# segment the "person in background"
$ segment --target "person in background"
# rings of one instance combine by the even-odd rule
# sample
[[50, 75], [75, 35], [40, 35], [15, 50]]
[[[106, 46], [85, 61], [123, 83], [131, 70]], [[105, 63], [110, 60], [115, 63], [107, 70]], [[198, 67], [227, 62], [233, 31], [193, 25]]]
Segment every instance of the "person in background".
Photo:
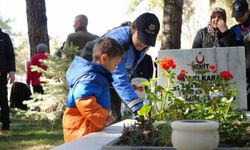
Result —
[[149, 82], [150, 80], [153, 76], [154, 68], [153, 61], [151, 56], [147, 54], [145, 54], [144, 58], [142, 60], [138, 65], [133, 74], [131, 77], [132, 78], [141, 77], [147, 79]]
[[144, 86], [144, 87], [140, 85], [142, 83], [146, 81], [150, 81], [151, 80], [153, 76], [154, 68], [153, 61], [151, 56], [147, 54], [146, 53], [142, 60], [138, 65], [131, 77], [130, 81], [133, 87], [137, 93], [138, 96], [143, 100], [146, 105], [150, 104], [150, 101], [146, 99], [147, 97], [145, 91], [145, 90], [149, 88], [148, 86]]
[[60, 58], [62, 57], [62, 53], [65, 43], [64, 41], [62, 45], [58, 50], [57, 48], [57, 50], [54, 54], [54, 56], [56, 56]]
[[[130, 82], [131, 77], [136, 68], [141, 61], [145, 55], [150, 46], [155, 46], [156, 38], [158, 34], [160, 27], [160, 23], [156, 15], [146, 12], [137, 17], [131, 25], [118, 27], [108, 31], [101, 37], [108, 37], [112, 38], [117, 41], [120, 45], [124, 47], [125, 53], [121, 61], [115, 71], [114, 71], [112, 76], [114, 80], [110, 88], [111, 96], [111, 112], [114, 117], [116, 122], [121, 120], [121, 100], [117, 98], [114, 94], [118, 94], [122, 100], [134, 114], [137, 114], [137, 111], [143, 106], [143, 102], [138, 96], [132, 86]], [[81, 56], [87, 60], [91, 60], [92, 56], [92, 51], [95, 44], [99, 39], [91, 41], [87, 43], [82, 51]]]
[[88, 20], [87, 16], [85, 15], [77, 15], [75, 18], [73, 27], [74, 27], [75, 32], [68, 35], [67, 39], [64, 46], [63, 50], [67, 49], [70, 45], [71, 44], [78, 47], [79, 51], [80, 50], [84, 47], [87, 42], [95, 39], [99, 37], [98, 36], [88, 32], [87, 30]]
[[207, 26], [199, 30], [196, 35], [193, 42], [192, 48], [202, 48], [217, 47], [221, 47], [226, 46], [223, 40], [221, 31], [218, 27], [219, 22], [223, 22], [225, 25], [226, 21], [226, 12], [223, 8], [217, 7], [212, 9], [210, 17], [210, 20]]
[[155, 59], [154, 63], [155, 71], [155, 78], [159, 77], [158, 76], [158, 72], [157, 63], [156, 62], [158, 58], [156, 56]]
[[48, 57], [46, 53], [48, 51], [48, 47], [45, 44], [41, 43], [36, 46], [36, 54], [35, 54], [32, 56], [30, 61], [28, 65], [27, 71], [27, 75], [26, 82], [28, 86], [32, 85], [34, 94], [35, 93], [39, 93], [44, 94], [44, 91], [42, 86], [42, 82], [40, 80], [40, 76], [41, 78], [42, 73], [36, 71], [32, 71], [32, 66], [36, 66], [42, 68], [44, 70], [48, 69], [47, 68], [47, 66], [42, 63], [42, 60], [44, 60], [48, 59]]
[[69, 90], [66, 102], [66, 109], [64, 113], [63, 120], [64, 141], [67, 142], [85, 135], [102, 129], [108, 125], [112, 122], [112, 118], [109, 114], [110, 108], [110, 100], [109, 85], [113, 81], [111, 72], [113, 72], [116, 68], [120, 62], [124, 51], [123, 47], [113, 39], [109, 38], [103, 37], [94, 45], [93, 51], [92, 62], [78, 56], [75, 57], [66, 74], [67, 83], [68, 83]]
[[16, 67], [15, 60], [15, 56], [14, 52], [13, 45], [10, 38], [8, 34], [2, 31], [1, 27], [0, 29], [0, 97], [1, 119], [0, 119], [2, 123], [2, 136], [5, 137], [9, 136], [10, 122], [10, 111], [8, 103], [8, 93], [7, 88], [8, 80], [11, 85], [15, 80], [15, 75]]
[[229, 46], [244, 46], [245, 48], [246, 71], [246, 75], [247, 81], [246, 80], [247, 86], [247, 109], [250, 110], [250, 19], [249, 6], [247, 1], [245, 0], [236, 0], [233, 2], [232, 11], [232, 17], [234, 17], [238, 24], [235, 25], [229, 29], [223, 23], [219, 23], [218, 26], [221, 29], [222, 33], [222, 37], [225, 44]]

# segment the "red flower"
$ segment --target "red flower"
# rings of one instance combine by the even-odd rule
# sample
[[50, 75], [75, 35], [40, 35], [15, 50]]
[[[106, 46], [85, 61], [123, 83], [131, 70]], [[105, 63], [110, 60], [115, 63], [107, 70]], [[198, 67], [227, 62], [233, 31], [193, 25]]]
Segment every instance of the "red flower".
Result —
[[133, 85], [134, 90], [138, 90], [140, 92], [144, 92], [144, 90], [143, 86], [138, 86], [133, 84], [132, 87]]
[[163, 69], [167, 70], [171, 68], [174, 69], [176, 68], [176, 64], [175, 64], [173, 59], [169, 58], [162, 58], [160, 62], [160, 67]]
[[209, 68], [210, 71], [214, 71], [218, 68], [214, 65], [210, 65]]
[[140, 86], [138, 87], [139, 91], [140, 92], [142, 92], [140, 93], [144, 92], [144, 90], [142, 86]]
[[182, 69], [180, 73], [177, 77], [178, 80], [184, 80], [185, 76], [186, 78], [187, 72], [185, 69]]
[[137, 90], [137, 85], [133, 85], [135, 84], [131, 85], [133, 86], [134, 90]]
[[227, 70], [220, 72], [220, 76], [226, 80], [228, 80], [233, 79], [233, 75], [228, 71]]

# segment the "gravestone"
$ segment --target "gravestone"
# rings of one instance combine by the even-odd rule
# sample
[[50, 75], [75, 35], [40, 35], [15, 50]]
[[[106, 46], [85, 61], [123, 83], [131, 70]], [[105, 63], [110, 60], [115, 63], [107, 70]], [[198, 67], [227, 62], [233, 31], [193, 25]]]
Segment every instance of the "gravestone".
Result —
[[147, 105], [151, 103], [147, 100], [147, 96], [145, 92], [145, 87], [141, 86], [140, 84], [149, 80], [145, 79], [147, 78], [137, 77], [135, 78], [134, 78], [131, 80], [131, 84], [135, 90], [135, 91], [140, 99], [142, 99], [145, 105], [146, 104]]
[[[245, 51], [244, 47], [216, 47], [214, 48], [207, 48], [185, 49], [178, 49], [164, 50], [160, 50], [158, 53], [158, 59], [164, 58], [165, 57], [174, 59], [176, 65], [176, 69], [174, 69], [175, 73], [177, 74], [179, 73], [181, 69], [183, 69], [187, 70], [189, 75], [195, 74], [194, 73], [191, 67], [187, 64], [191, 64], [194, 60], [204, 67], [208, 67], [210, 64], [216, 66], [218, 72], [226, 70], [230, 71], [233, 75], [234, 77], [232, 81], [236, 82], [235, 87], [239, 89], [237, 95], [236, 99], [238, 100], [238, 104], [239, 108], [243, 109], [247, 109], [246, 79], [245, 58]], [[161, 84], [163, 79], [160, 75], [161, 71], [158, 65], [158, 70], [159, 84]]]

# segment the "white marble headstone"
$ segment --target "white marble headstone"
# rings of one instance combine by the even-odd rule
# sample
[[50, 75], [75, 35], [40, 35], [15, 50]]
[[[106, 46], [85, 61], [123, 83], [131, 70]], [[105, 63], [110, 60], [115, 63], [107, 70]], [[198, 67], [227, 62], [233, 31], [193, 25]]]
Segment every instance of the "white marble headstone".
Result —
[[141, 98], [144, 102], [144, 104], [147, 104], [148, 106], [149, 102], [146, 97], [146, 95], [144, 91], [145, 91], [145, 87], [140, 86], [141, 83], [148, 81], [146, 78], [138, 77], [134, 78], [131, 80], [131, 83], [134, 88], [137, 87], [137, 89], [135, 89], [136, 92], [139, 98]]
[[[247, 107], [246, 83], [246, 79], [245, 58], [245, 51], [244, 47], [219, 47], [215, 48], [208, 48], [186, 49], [178, 49], [164, 50], [160, 50], [158, 53], [158, 58], [160, 59], [164, 57], [170, 58], [174, 59], [176, 65], [176, 69], [175, 70], [177, 75], [179, 73], [181, 69], [185, 68], [188, 72], [188, 74], [192, 74], [193, 72], [190, 66], [188, 68], [188, 64], [191, 64], [193, 60], [200, 61], [204, 61], [201, 63], [205, 65], [210, 64], [215, 65], [217, 68], [218, 72], [226, 70], [229, 70], [233, 75], [234, 76], [233, 81], [236, 82], [236, 86], [239, 90], [236, 99], [239, 100], [238, 103], [239, 108], [246, 109]], [[158, 76], [160, 79], [159, 83], [161, 83], [160, 70], [158, 65]]]

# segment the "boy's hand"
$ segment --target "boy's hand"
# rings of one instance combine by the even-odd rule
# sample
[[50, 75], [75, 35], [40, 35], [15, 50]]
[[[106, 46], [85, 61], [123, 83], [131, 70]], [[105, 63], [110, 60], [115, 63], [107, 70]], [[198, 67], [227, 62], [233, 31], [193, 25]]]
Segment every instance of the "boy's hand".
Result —
[[109, 115], [104, 125], [106, 126], [104, 127], [110, 126], [108, 125], [114, 124], [112, 123], [116, 120], [115, 119], [113, 116], [112, 117], [110, 113]]
[[8, 73], [8, 79], [10, 82], [11, 85], [15, 80], [15, 72], [12, 71]]

